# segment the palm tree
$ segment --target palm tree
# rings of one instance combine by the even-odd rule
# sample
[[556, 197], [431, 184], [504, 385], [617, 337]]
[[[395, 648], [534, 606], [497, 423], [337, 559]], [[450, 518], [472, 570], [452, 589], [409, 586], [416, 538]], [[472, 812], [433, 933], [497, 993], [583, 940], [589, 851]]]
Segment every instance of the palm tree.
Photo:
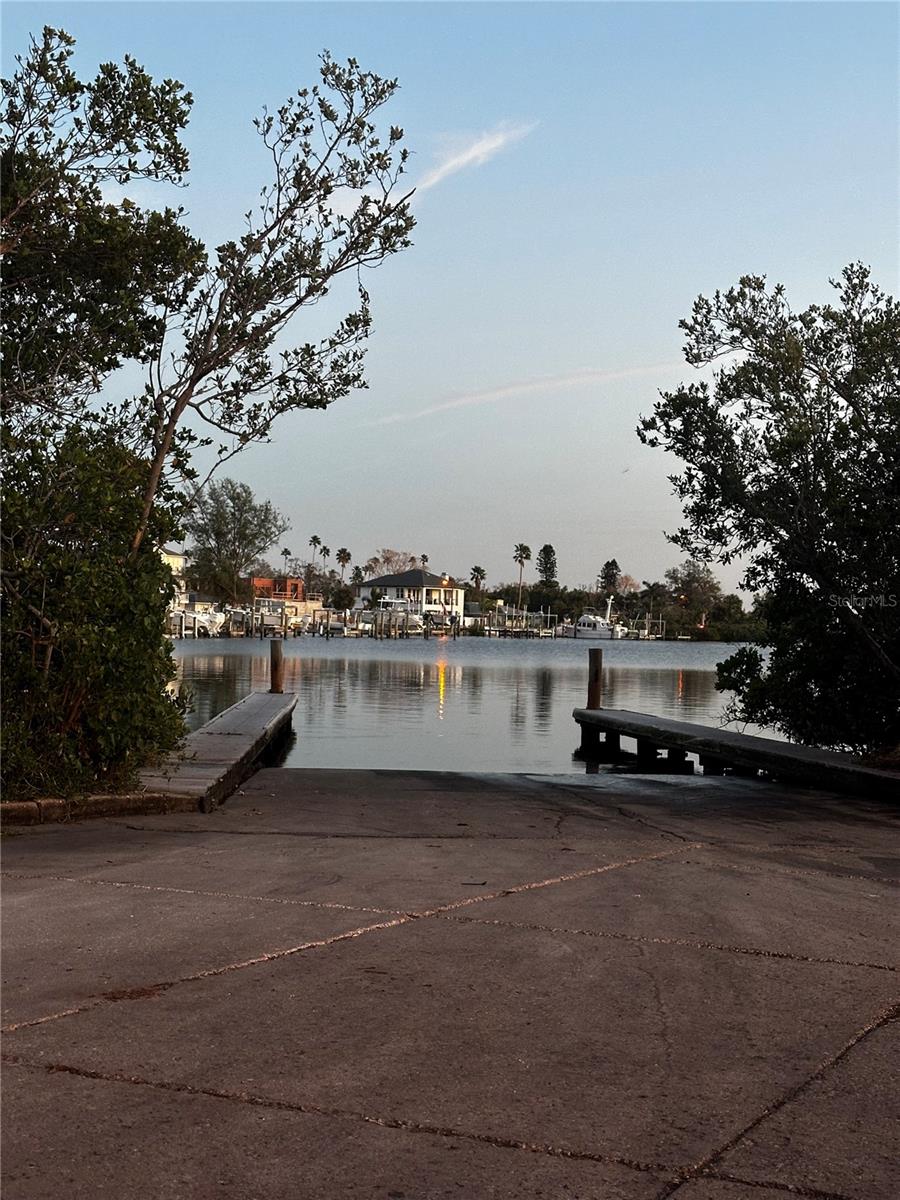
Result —
[[483, 583], [486, 577], [486, 572], [484, 568], [476, 565], [471, 568], [470, 577], [475, 586], [476, 590], [480, 592]]
[[330, 548], [323, 544], [321, 547], [320, 552], [322, 556], [323, 566], [323, 572], [324, 574], [325, 561], [331, 554]]
[[517, 610], [521, 611], [521, 599], [523, 587], [523, 571], [525, 562], [530, 561], [532, 556], [530, 547], [523, 543], [516, 544], [514, 555], [514, 561], [518, 564], [520, 569], [518, 589]]
[[285, 579], [288, 575], [288, 561], [291, 556], [291, 552], [289, 548], [286, 547], [282, 549], [281, 554], [284, 560], [284, 567]]
[[335, 556], [337, 561], [341, 567], [341, 580], [343, 583], [345, 569], [350, 563], [353, 557], [347, 548], [343, 547], [337, 550]]
[[427, 566], [430, 557], [426, 554], [421, 554], [420, 557], [421, 567], [424, 571]]
[[309, 544], [313, 549], [313, 565], [315, 563], [317, 548], [322, 545], [320, 536], [313, 534], [309, 540]]

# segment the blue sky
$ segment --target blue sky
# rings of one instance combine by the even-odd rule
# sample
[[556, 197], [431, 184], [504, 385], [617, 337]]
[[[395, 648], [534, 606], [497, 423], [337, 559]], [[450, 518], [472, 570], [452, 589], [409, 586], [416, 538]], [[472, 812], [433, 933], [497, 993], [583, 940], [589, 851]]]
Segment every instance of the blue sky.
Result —
[[[252, 448], [225, 468], [278, 506], [293, 524], [285, 543], [300, 555], [313, 532], [362, 561], [382, 545], [428, 553], [433, 568], [466, 574], [478, 562], [491, 582], [515, 578], [514, 544], [555, 545], [563, 583], [590, 583], [610, 556], [638, 579], [657, 578], [681, 557], [662, 534], [677, 527], [680, 511], [667, 481], [675, 460], [639, 445], [633, 429], [661, 389], [688, 377], [677, 324], [696, 297], [755, 272], [785, 283], [796, 307], [827, 298], [829, 280], [850, 260], [864, 259], [887, 290], [898, 291], [898, 6], [863, 3], [398, 3], [172, 3], [6, 3], [3, 14], [4, 74], [32, 31], [53, 23], [77, 37], [77, 69], [87, 77], [99, 62], [132, 53], [153, 75], [182, 79], [196, 99], [186, 142], [192, 154], [191, 185], [182, 196], [191, 229], [210, 244], [233, 235], [268, 175], [251, 117], [315, 78], [318, 53], [325, 48], [401, 83], [385, 117], [404, 127], [417, 194], [415, 246], [369, 276], [375, 322], [368, 355], [369, 388], [322, 411], [285, 417], [272, 444]], [[345, 308], [339, 304], [296, 330], [302, 342]], [[170, 203], [167, 192], [142, 185], [140, 201]], [[739, 574], [731, 567], [719, 573], [730, 588]]]

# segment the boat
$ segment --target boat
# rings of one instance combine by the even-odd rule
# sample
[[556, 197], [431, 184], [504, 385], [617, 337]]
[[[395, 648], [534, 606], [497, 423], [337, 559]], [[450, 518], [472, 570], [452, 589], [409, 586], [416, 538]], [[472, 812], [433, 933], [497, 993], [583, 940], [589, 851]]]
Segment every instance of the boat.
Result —
[[624, 639], [628, 632], [627, 627], [611, 617], [612, 599], [608, 602], [605, 615], [601, 615], [592, 609], [586, 609], [575, 623], [565, 623], [557, 626], [556, 636], [584, 640], [615, 640]]
[[422, 615], [412, 610], [407, 600], [382, 598], [377, 603], [377, 608], [357, 610], [358, 627], [362, 631], [371, 632], [376, 623], [376, 616], [380, 621], [383, 614], [387, 614], [386, 621], [390, 629], [413, 634], [420, 634], [424, 632], [425, 625]]
[[199, 638], [219, 636], [226, 622], [226, 614], [213, 611], [201, 611], [175, 607], [168, 610], [167, 623], [170, 636], [182, 638], [192, 636]]

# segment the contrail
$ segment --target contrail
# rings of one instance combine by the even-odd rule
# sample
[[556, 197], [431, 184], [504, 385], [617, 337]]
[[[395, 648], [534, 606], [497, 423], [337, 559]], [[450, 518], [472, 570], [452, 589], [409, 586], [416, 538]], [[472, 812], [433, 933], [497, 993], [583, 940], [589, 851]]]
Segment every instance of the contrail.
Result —
[[467, 146], [447, 156], [427, 173], [417, 185], [417, 191], [421, 192], [429, 189], [451, 175], [470, 166], [479, 166], [487, 162], [507, 146], [525, 137], [536, 128], [536, 123], [520, 125], [508, 125], [504, 123], [493, 130], [480, 135]]
[[558, 390], [576, 387], [586, 384], [608, 382], [624, 379], [641, 377], [655, 373], [684, 369], [684, 363], [667, 363], [617, 370], [587, 369], [565, 375], [515, 383], [500, 387], [463, 394], [412, 412], [397, 412], [363, 423], [364, 428], [413, 421], [458, 408], [488, 404], [500, 400], [527, 395], [537, 392]]

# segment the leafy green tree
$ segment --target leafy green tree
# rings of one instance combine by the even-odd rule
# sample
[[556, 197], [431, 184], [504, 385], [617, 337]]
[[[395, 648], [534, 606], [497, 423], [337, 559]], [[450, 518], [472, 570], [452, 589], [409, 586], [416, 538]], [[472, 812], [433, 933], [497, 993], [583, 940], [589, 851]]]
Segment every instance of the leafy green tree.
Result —
[[482, 566], [474, 565], [470, 572], [470, 578], [475, 587], [476, 591], [480, 592], [483, 584], [486, 578], [486, 571]]
[[532, 556], [530, 547], [523, 543], [520, 543], [515, 546], [513, 559], [519, 566], [518, 592], [516, 605], [517, 609], [521, 609], [521, 601], [523, 586], [523, 572], [525, 562], [530, 561]]
[[200, 497], [185, 526], [193, 541], [188, 577], [195, 586], [220, 598], [236, 603], [248, 594], [246, 577], [255, 561], [271, 547], [288, 528], [288, 524], [269, 502], [258, 503], [247, 485], [228, 478], [209, 484]]
[[762, 642], [766, 635], [765, 623], [758, 605], [754, 605], [750, 612], [745, 611], [741, 598], [734, 594], [723, 595], [713, 606], [708, 615], [706, 631], [710, 640], [733, 642]]
[[[396, 200], [395, 188], [404, 171], [408, 152], [400, 147], [404, 131], [395, 125], [382, 135], [374, 118], [396, 91], [397, 83], [362, 70], [354, 58], [342, 66], [323, 54], [320, 85], [298, 91], [274, 112], [265, 112], [255, 123], [275, 173], [271, 183], [261, 190], [261, 203], [238, 238], [223, 243], [179, 313], [190, 335], [170, 348], [161, 341], [155, 362], [172, 364], [162, 387], [153, 387], [152, 479], [158, 482], [188, 413], [205, 421], [222, 440], [216, 451], [220, 463], [249, 442], [266, 440], [277, 417], [292, 410], [324, 407], [364, 385], [364, 344], [371, 326], [368, 293], [358, 282], [357, 306], [320, 342], [283, 345], [294, 316], [319, 303], [345, 275], [358, 281], [362, 268], [373, 267], [411, 244], [412, 219], [408, 194]], [[147, 512], [154, 499], [151, 486], [144, 501]]]
[[[394, 196], [407, 156], [398, 126], [381, 133], [374, 122], [398, 85], [361, 69], [355, 59], [339, 65], [326, 52], [321, 59], [320, 85], [303, 89], [255, 122], [273, 175], [238, 236], [219, 245], [210, 261], [197, 243], [188, 241], [182, 249], [192, 259], [154, 290], [156, 326], [147, 330], [137, 358], [147, 366], [143, 395], [118, 407], [151, 464], [141, 515], [131, 547], [136, 554], [166, 472], [187, 483], [195, 479], [189, 456], [198, 439], [212, 446], [217, 466], [254, 441], [266, 441], [277, 416], [296, 409], [323, 408], [364, 383], [364, 344], [371, 325], [367, 291], [358, 282], [356, 306], [321, 340], [290, 345], [293, 318], [328, 295], [344, 276], [358, 281], [362, 267], [374, 267], [409, 244], [413, 223], [407, 196]], [[76, 209], [79, 182], [95, 187], [109, 177], [123, 183], [140, 173], [179, 179], [188, 164], [177, 135], [186, 122], [189, 99], [172, 80], [156, 86], [127, 58], [124, 70], [105, 63], [93, 85], [81, 85], [69, 66], [74, 40], [48, 28], [4, 89], [10, 136], [5, 152], [12, 155], [17, 183], [6, 209], [3, 243], [24, 255], [31, 221], [42, 218], [45, 206], [65, 217]], [[71, 416], [81, 420], [110, 366], [103, 324], [86, 329], [83, 353], [93, 371], [79, 370], [80, 393], [70, 388]], [[169, 237], [177, 238], [173, 217], [162, 215], [156, 226]], [[61, 279], [45, 255], [48, 292]], [[50, 352], [41, 357], [46, 380], [55, 374]], [[26, 377], [18, 390], [34, 397], [40, 391]], [[193, 432], [206, 423], [207, 437]]]
[[175, 747], [183, 735], [185, 703], [168, 689], [175, 670], [165, 633], [166, 607], [174, 592], [173, 576], [156, 549], [177, 533], [177, 504], [162, 501], [154, 507], [149, 537], [136, 556], [129, 553], [148, 473], [147, 463], [121, 445], [113, 431], [71, 429], [54, 441], [8, 437], [4, 476], [3, 562], [2, 685], [6, 700], [2, 725], [2, 786], [7, 799], [60, 795], [130, 783], [135, 770], [156, 754]]
[[550, 544], [544, 544], [538, 553], [536, 560], [536, 566], [540, 580], [546, 586], [558, 583], [558, 577], [557, 557], [554, 547]]
[[[115, 720], [84, 747], [85, 779], [133, 763], [155, 745], [170, 745], [172, 707], [156, 705], [157, 671], [173, 669], [161, 646], [166, 590], [147, 583], [159, 566], [158, 547], [176, 531], [179, 512], [199, 488], [191, 451], [205, 443], [218, 466], [249, 443], [266, 440], [280, 413], [323, 406], [365, 384], [362, 355], [371, 324], [367, 294], [358, 282], [361, 268], [375, 266], [410, 244], [409, 196], [396, 197], [406, 158], [400, 128], [375, 126], [397, 83], [322, 56], [320, 85], [300, 92], [256, 123], [273, 177], [236, 235], [209, 254], [183, 227], [181, 210], [143, 211], [126, 198], [117, 206], [104, 201], [101, 186], [144, 178], [181, 182], [189, 162], [180, 138], [192, 101], [179, 82], [156, 83], [129, 57], [122, 67], [107, 63], [85, 84], [71, 70], [74, 39], [48, 27], [3, 83], [2, 210], [5, 298], [3, 321], [3, 452], [68, 503], [65, 547], [69, 560], [97, 573], [96, 586], [72, 592], [72, 607], [89, 639], [34, 600], [33, 581], [66, 593], [68, 576], [43, 490], [29, 503], [26, 484], [10, 475], [6, 515], [18, 513], [2, 574], [4, 605], [22, 606], [22, 636], [6, 643], [5, 679], [27, 679], [36, 635], [49, 664], [28, 715], [7, 724], [25, 743], [8, 748], [7, 763], [21, 763], [46, 742], [61, 789], [75, 780], [72, 721], [82, 721], [89, 737], [91, 696], [75, 705], [68, 680], [92, 680], [108, 660], [98, 639], [131, 648], [133, 703], [120, 702]], [[351, 311], [316, 342], [294, 337], [294, 318], [332, 293], [343, 277], [357, 285]], [[99, 399], [112, 370], [131, 362], [143, 367], [146, 383], [140, 394], [118, 402]], [[89, 454], [92, 445], [105, 455], [121, 490], [104, 507], [93, 502], [103, 461]], [[140, 598], [128, 612], [118, 603], [122, 587], [132, 587]], [[120, 516], [133, 522], [129, 547], [122, 553]], [[80, 504], [72, 480], [83, 480], [84, 504]], [[147, 636], [129, 641], [135, 621]], [[93, 690], [99, 705], [107, 694], [99, 682]], [[109, 531], [97, 523], [103, 510], [109, 512]]]
[[4, 695], [18, 697], [15, 710], [5, 709], [3, 769], [7, 793], [70, 793], [82, 788], [125, 781], [149, 755], [174, 746], [183, 732], [183, 708], [166, 690], [175, 670], [163, 639], [172, 578], [156, 550], [177, 533], [180, 502], [164, 479], [157, 485], [157, 509], [147, 517], [148, 542], [133, 549], [150, 477], [142, 436], [147, 411], [141, 402], [100, 406], [95, 396], [108, 374], [128, 359], [149, 362], [164, 326], [161, 309], [179, 302], [198, 277], [203, 249], [180, 225], [177, 212], [144, 213], [126, 201], [117, 206], [103, 202], [100, 185], [143, 179], [181, 180], [188, 157], [179, 139], [191, 98], [172, 80], [156, 85], [130, 57], [122, 68], [106, 63], [93, 81], [81, 84], [69, 67], [73, 39], [48, 27], [3, 86], [2, 225], [4, 300], [2, 331], [2, 445], [5, 464], [2, 592], [5, 618], [2, 663]]
[[674, 606], [678, 608], [694, 623], [700, 625], [705, 624], [705, 618], [722, 596], [721, 585], [712, 570], [707, 564], [691, 559], [684, 564], [668, 569], [665, 574], [671, 600]]
[[619, 582], [621, 571], [617, 560], [611, 559], [603, 563], [599, 577], [600, 583], [604, 596], [615, 595], [619, 589]]
[[765, 598], [768, 655], [746, 646], [719, 667], [719, 686], [734, 692], [733, 713], [805, 743], [869, 751], [900, 741], [900, 438], [900, 305], [872, 282], [869, 269], [859, 263], [848, 266], [833, 284], [837, 301], [793, 312], [781, 285], [770, 288], [763, 277], [745, 276], [734, 289], [696, 300], [691, 318], [680, 323], [687, 335], [686, 358], [695, 367], [717, 362], [714, 381], [690, 383], [663, 395], [637, 432], [644, 442], [672, 451], [686, 466], [673, 482], [684, 505], [685, 523], [672, 540], [694, 558], [728, 563], [740, 555], [747, 562], [742, 587]]
[[343, 584], [345, 570], [352, 560], [351, 552], [346, 547], [341, 547], [336, 552], [335, 556], [338, 563], [341, 567], [341, 581]]
[[666, 583], [659, 581], [652, 582], [644, 580], [642, 589], [639, 594], [640, 601], [649, 608], [652, 616], [653, 611], [657, 613], [669, 602], [669, 589]]
[[69, 65], [74, 39], [48, 26], [3, 85], [2, 208], [4, 311], [2, 331], [4, 419], [15, 428], [42, 415], [58, 420], [81, 416], [103, 379], [126, 359], [147, 361], [165, 330], [164, 309], [179, 306], [198, 279], [204, 248], [180, 226], [181, 211], [144, 212], [128, 201], [118, 205], [104, 202], [100, 187], [111, 182], [123, 185], [140, 178], [180, 182], [189, 162], [178, 135], [187, 122], [192, 97], [171, 79], [157, 84], [128, 56], [123, 68], [107, 62], [93, 81], [80, 82]]
[[336, 610], [342, 611], [352, 608], [355, 598], [355, 593], [353, 588], [342, 582], [338, 582], [331, 589], [328, 597], [330, 606]]

